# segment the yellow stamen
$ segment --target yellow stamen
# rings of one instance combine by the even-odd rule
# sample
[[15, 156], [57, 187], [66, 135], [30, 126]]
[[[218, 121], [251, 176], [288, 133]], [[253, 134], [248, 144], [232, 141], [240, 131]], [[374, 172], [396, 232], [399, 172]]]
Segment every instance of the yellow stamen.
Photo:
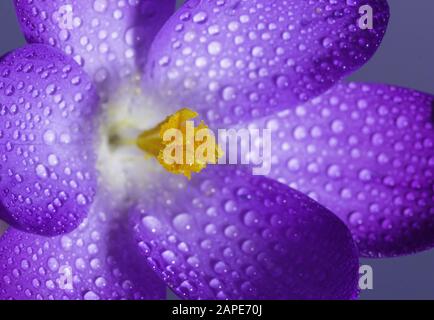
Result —
[[213, 164], [217, 163], [218, 159], [223, 156], [223, 152], [216, 142], [215, 137], [202, 120], [196, 128], [192, 120], [197, 118], [198, 114], [192, 110], [186, 109], [182, 109], [169, 117], [153, 129], [145, 131], [139, 135], [136, 142], [138, 147], [149, 155], [155, 157], [164, 168], [168, 171], [175, 174], [183, 174], [190, 180], [192, 172], [199, 173], [209, 164]]

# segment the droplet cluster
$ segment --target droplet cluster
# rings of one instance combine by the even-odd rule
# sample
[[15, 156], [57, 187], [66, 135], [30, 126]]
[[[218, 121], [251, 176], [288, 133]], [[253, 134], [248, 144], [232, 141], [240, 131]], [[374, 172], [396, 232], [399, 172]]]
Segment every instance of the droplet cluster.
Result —
[[66, 2], [62, 0], [15, 0], [19, 21], [26, 37], [29, 42], [42, 43], [57, 47], [76, 60], [91, 76], [98, 88], [101, 95], [106, 98], [122, 79], [135, 73], [143, 62], [153, 37], [176, 7], [173, 0], [146, 1], [132, 0], [123, 1], [111, 0], [74, 0]]
[[282, 112], [276, 117], [270, 117], [252, 124], [251, 128], [268, 128], [273, 131], [272, 140], [271, 177], [299, 190], [315, 199], [338, 215], [351, 230], [363, 255], [376, 257], [408, 254], [432, 247], [434, 243], [434, 159], [433, 96], [393, 86], [360, 84], [339, 84], [320, 97], [308, 103]]
[[179, 296], [188, 299], [306, 299], [318, 298], [342, 299], [355, 297], [357, 290], [358, 258], [357, 251], [348, 230], [338, 218], [306, 196], [264, 177], [256, 177], [232, 167], [224, 166], [211, 166], [188, 182], [170, 177], [152, 190], [143, 195], [143, 202], [132, 211], [131, 219], [139, 248], [151, 266]]
[[[363, 65], [374, 54], [382, 39], [388, 22], [389, 12], [386, 1], [337, 0], [319, 1], [280, 0], [276, 1], [252, 0], [220, 0], [216, 1], [189, 1], [169, 19], [153, 43], [148, 63], [148, 85], [154, 85], [156, 90], [173, 102], [173, 108], [186, 105], [198, 111], [211, 122], [230, 124], [269, 114], [274, 111], [306, 101], [322, 93], [344, 76]], [[369, 4], [373, 7], [375, 29], [362, 31], [358, 24], [360, 18], [359, 9], [362, 4]]]
[[166, 295], [165, 285], [156, 276], [143, 262], [132, 239], [132, 235], [126, 228], [121, 209], [113, 206], [112, 202], [107, 200], [110, 195], [101, 191], [89, 215], [76, 230], [68, 234], [50, 238], [29, 234], [16, 230], [10, 230], [3, 236], [0, 251], [0, 299], [49, 300], [77, 300], [144, 299], [164, 299]]
[[5, 56], [0, 61], [0, 181], [0, 217], [12, 225], [25, 231], [47, 235], [55, 235], [73, 230], [86, 215], [95, 192], [96, 180], [94, 147], [95, 117], [98, 113], [98, 99], [97, 94], [88, 77], [72, 59], [65, 57], [59, 50], [43, 45], [29, 45]]

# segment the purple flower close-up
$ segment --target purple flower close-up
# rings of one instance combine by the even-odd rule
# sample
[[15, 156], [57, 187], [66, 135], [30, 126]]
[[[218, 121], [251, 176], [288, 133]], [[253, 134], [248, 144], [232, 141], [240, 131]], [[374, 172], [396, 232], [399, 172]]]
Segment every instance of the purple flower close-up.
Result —
[[[165, 299], [167, 286], [181, 299], [358, 299], [359, 257], [383, 258], [414, 254], [434, 247], [434, 95], [389, 84], [344, 82], [344, 78], [362, 67], [374, 55], [386, 33], [390, 15], [387, 0], [188, 0], [177, 10], [175, 0], [14, 0], [17, 17], [28, 44], [0, 57], [0, 225], [0, 282], [0, 299]], [[161, 147], [151, 143], [146, 150], [130, 140], [150, 131], [183, 108], [192, 109], [210, 129], [266, 129], [271, 131], [271, 158], [264, 160], [271, 170], [262, 176], [253, 175], [250, 165], [209, 164], [188, 178], [163, 169], [152, 149]], [[360, 7], [368, 5], [373, 11], [373, 28], [360, 27]], [[247, 163], [250, 154], [236, 154]]]

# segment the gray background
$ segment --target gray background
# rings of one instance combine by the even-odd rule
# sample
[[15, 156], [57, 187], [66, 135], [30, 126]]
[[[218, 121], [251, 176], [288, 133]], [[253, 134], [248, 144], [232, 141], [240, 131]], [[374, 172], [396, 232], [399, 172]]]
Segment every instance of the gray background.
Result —
[[[351, 80], [373, 82], [380, 82], [399, 85], [416, 89], [434, 94], [434, 0], [388, 0], [391, 7], [391, 21], [383, 43], [374, 58], [358, 72], [350, 77]], [[391, 259], [373, 260], [363, 260], [362, 263], [372, 265], [374, 272], [374, 290], [365, 291], [361, 294], [362, 299], [434, 299], [434, 250], [411, 256]], [[19, 29], [11, 0], [0, 0], [0, 56], [13, 49], [22, 46], [25, 42]]]

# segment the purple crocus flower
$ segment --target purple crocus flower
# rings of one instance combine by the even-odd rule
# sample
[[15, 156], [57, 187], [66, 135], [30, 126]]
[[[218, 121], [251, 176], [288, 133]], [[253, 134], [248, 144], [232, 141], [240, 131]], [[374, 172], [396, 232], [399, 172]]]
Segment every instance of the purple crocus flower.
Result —
[[[0, 299], [164, 299], [167, 284], [182, 298], [197, 299], [348, 299], [357, 297], [358, 256], [391, 256], [411, 253], [434, 246], [434, 170], [432, 110], [433, 96], [387, 85], [340, 83], [341, 79], [364, 64], [375, 53], [386, 30], [389, 14], [386, 0], [189, 0], [174, 15], [175, 0], [101, 0], [89, 1], [67, 0], [15, 0], [19, 21], [29, 44], [0, 58], [0, 217], [10, 225], [0, 240]], [[197, 111], [211, 128], [246, 126], [273, 129], [272, 170], [269, 177], [253, 176], [247, 168], [221, 165], [210, 166], [189, 180], [165, 171], [137, 147], [118, 143], [125, 135], [148, 130], [184, 106]], [[359, 29], [359, 7], [367, 3], [374, 9], [374, 29]]]

